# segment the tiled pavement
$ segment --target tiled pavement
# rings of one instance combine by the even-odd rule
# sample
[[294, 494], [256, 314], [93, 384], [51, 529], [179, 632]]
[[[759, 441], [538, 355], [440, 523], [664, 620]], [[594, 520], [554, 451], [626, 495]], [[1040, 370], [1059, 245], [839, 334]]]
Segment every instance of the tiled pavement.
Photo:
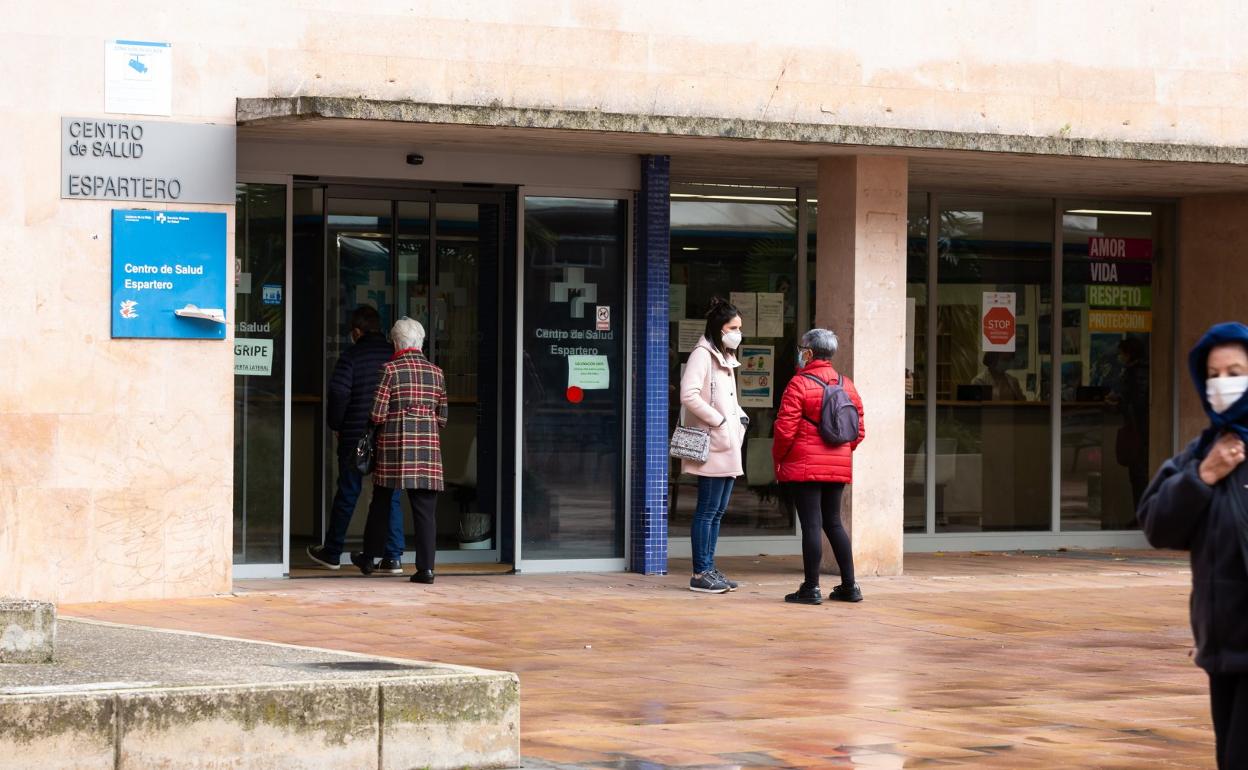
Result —
[[910, 555], [904, 577], [861, 579], [866, 601], [858, 605], [788, 606], [780, 598], [800, 581], [800, 560], [780, 557], [723, 559], [719, 566], [743, 584], [731, 595], [701, 595], [685, 591], [687, 562], [666, 578], [618, 574], [442, 577], [431, 587], [392, 578], [240, 582], [234, 595], [194, 600], [63, 606], [66, 615], [519, 671], [522, 680], [522, 747], [532, 767], [641, 769], [982, 767], [987, 768], [1213, 768], [1205, 676], [1189, 661], [1190, 635], [1186, 625], [1188, 569], [1177, 553], [1080, 553]]

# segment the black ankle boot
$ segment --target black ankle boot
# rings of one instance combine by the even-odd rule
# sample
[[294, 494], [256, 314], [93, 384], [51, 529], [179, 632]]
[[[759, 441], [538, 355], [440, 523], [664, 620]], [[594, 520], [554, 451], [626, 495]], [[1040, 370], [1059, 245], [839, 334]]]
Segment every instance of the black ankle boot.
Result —
[[795, 603], [813, 605], [819, 605], [823, 601], [820, 590], [818, 585], [810, 586], [804, 582], [799, 587], [798, 591], [785, 596], [785, 601], [789, 603]]
[[418, 569], [415, 573], [410, 576], [409, 580], [414, 583], [433, 584], [435, 577], [432, 569]]

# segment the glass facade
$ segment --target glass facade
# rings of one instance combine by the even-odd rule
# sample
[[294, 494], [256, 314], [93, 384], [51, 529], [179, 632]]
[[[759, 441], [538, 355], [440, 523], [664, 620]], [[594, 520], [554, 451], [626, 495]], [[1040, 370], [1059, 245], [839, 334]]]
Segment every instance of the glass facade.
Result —
[[522, 435], [520, 466], [522, 481], [521, 557], [527, 560], [623, 558], [624, 552], [625, 392], [629, 368], [626, 341], [628, 253], [628, 205], [619, 200], [553, 197], [526, 197], [524, 204]]
[[1161, 207], [1100, 201], [1067, 202], [1062, 213], [1063, 287], [1062, 357], [1082, 369], [1078, 387], [1062, 390], [1062, 477], [1061, 524], [1064, 530], [1126, 529], [1134, 526], [1134, 511], [1151, 475], [1150, 459], [1153, 394], [1152, 380], [1154, 348], [1155, 266], [1167, 259], [1167, 211]]
[[[926, 492], [928, 447], [926, 434], [928, 381], [927, 376], [927, 338], [928, 230], [929, 224], [928, 195], [912, 194], [908, 198], [906, 304], [908, 334], [906, 349], [905, 395], [904, 514], [904, 532], [925, 532], [927, 523]], [[952, 469], [948, 461], [943, 461], [937, 469], [936, 475], [945, 485]]]
[[[332, 435], [322, 426], [322, 383], [349, 342], [348, 315], [360, 303], [377, 306], [387, 328], [399, 314], [419, 318], [429, 331], [426, 351], [446, 372], [452, 419], [443, 434], [448, 490], [438, 503], [438, 550], [482, 549], [504, 560], [518, 537], [524, 560], [617, 559], [625, 556], [626, 401], [631, 369], [627, 339], [630, 211], [626, 200], [525, 196], [522, 244], [505, 245], [518, 201], [484, 193], [415, 191], [403, 198], [332, 186], [294, 189], [296, 284], [309, 300], [292, 306], [297, 330], [292, 368], [292, 537], [316, 543], [336, 475]], [[917, 193], [908, 198], [903, 500], [905, 532], [917, 535], [1133, 530], [1135, 501], [1171, 441], [1172, 293], [1174, 210], [1161, 204]], [[725, 539], [796, 538], [796, 513], [775, 479], [770, 447], [776, 404], [794, 371], [797, 338], [816, 318], [818, 201], [808, 199], [800, 222], [798, 189], [682, 184], [671, 195], [670, 270], [669, 425], [679, 421], [677, 384], [712, 297], [726, 297], [741, 309], [745, 324], [737, 392], [751, 421], [743, 449], [743, 469], [722, 526]], [[285, 304], [267, 304], [239, 283], [237, 340], [272, 339], [273, 374], [237, 377], [235, 556], [240, 565], [281, 561]], [[284, 185], [239, 185], [236, 254], [252, 288], [286, 281]], [[674, 538], [686, 537], [695, 505], [696, 481], [671, 464], [668, 526]], [[519, 457], [506, 408], [521, 400]], [[365, 488], [348, 539], [358, 537], [370, 491]], [[520, 477], [518, 502], [507, 479], [512, 467]], [[522, 370], [518, 384], [498, 373]], [[519, 504], [519, 529], [509, 524]]]
[[1172, 250], [1173, 210], [1168, 206], [1100, 201], [1061, 202], [1051, 199], [912, 194], [909, 207], [905, 475], [905, 529], [908, 534], [1134, 530], [1134, 506], [1151, 473], [1167, 454], [1172, 419], [1167, 404], [1155, 395], [1169, 387], [1156, 373], [1172, 370], [1170, 285], [1165, 279]]
[[235, 354], [246, 348], [251, 359], [265, 362], [246, 374], [235, 374], [235, 416], [233, 558], [235, 564], [280, 564], [283, 560], [284, 538], [284, 461], [286, 434], [285, 404], [286, 320], [286, 242], [286, 185], [264, 184], [238, 184], [236, 198], [235, 255], [237, 262], [235, 317]]
[[[744, 340], [739, 350], [742, 366], [738, 373], [740, 403], [751, 419], [743, 450], [744, 477], [738, 480], [722, 523], [721, 537], [794, 535], [796, 513], [776, 482], [771, 452], [773, 426], [780, 395], [794, 373], [798, 330], [797, 213], [795, 189], [711, 188], [707, 190], [674, 193], [671, 206], [671, 241], [669, 426], [678, 423], [680, 410], [678, 387], [683, 365], [704, 329], [706, 312], [713, 297], [728, 298], [742, 312]], [[674, 537], [687, 537], [696, 503], [696, 478], [680, 472], [679, 461], [673, 461], [670, 468], [669, 527]]]

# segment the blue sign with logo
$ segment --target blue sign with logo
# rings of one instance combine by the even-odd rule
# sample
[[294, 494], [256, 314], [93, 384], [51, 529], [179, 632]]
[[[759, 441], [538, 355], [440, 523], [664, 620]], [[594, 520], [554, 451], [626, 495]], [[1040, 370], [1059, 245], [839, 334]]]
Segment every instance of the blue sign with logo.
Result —
[[112, 273], [111, 334], [112, 338], [224, 339], [226, 335], [227, 264], [226, 259], [226, 213], [125, 210], [112, 210]]
[[279, 284], [264, 284], [262, 287], [262, 303], [266, 305], [278, 305], [282, 304], [282, 286]]

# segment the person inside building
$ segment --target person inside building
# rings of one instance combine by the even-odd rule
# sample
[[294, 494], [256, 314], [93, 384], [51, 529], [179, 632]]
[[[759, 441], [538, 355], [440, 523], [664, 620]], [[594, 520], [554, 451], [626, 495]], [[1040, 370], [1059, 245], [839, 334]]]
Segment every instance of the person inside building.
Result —
[[998, 352], [986, 352], [982, 359], [985, 370], [972, 381], [971, 385], [991, 387], [991, 401], [1023, 401], [1027, 399], [1017, 378], [1007, 372], [1008, 367], [1014, 357], [1014, 353]]
[[1248, 468], [1244, 464], [1248, 424], [1248, 327], [1240, 323], [1221, 323], [1210, 328], [1189, 354], [1190, 371], [1209, 424], [1182, 452], [1166, 462], [1144, 492], [1137, 514], [1141, 527], [1152, 546], [1190, 551], [1192, 580], [1191, 623], [1196, 645], [1195, 661], [1209, 676], [1218, 768], [1225, 770], [1248, 768]]
[[736, 307], [721, 298], [715, 298], [707, 314], [704, 334], [690, 354], [679, 384], [684, 426], [708, 430], [710, 435], [709, 458], [703, 463], [682, 459], [682, 471], [698, 478], [697, 501], [691, 529], [691, 540], [693, 563], [689, 590], [708, 593], [725, 593], [739, 587], [715, 567], [714, 559], [721, 522], [728, 505], [736, 477], [743, 475], [742, 450], [748, 419], [738, 403], [734, 371], [739, 365], [735, 352], [742, 342], [742, 319]]
[[[381, 320], [377, 309], [363, 304], [353, 311], [350, 318], [350, 334], [353, 344], [339, 357], [330, 379], [327, 403], [327, 423], [336, 436], [338, 468], [337, 485], [324, 543], [307, 547], [307, 556], [323, 568], [338, 570], [348, 528], [365, 480], [353, 461], [356, 446], [367, 430], [369, 415], [383, 366], [394, 352], [393, 346], [381, 332]], [[382, 558], [375, 571], [391, 574], [401, 574], [404, 537], [401, 526], [389, 534]], [[377, 508], [384, 515], [397, 514], [401, 523], [401, 504], [396, 492], [374, 485], [369, 511]]]
[[[390, 336], [395, 348], [394, 356], [384, 365], [370, 415], [371, 421], [378, 426], [374, 484], [394, 490], [406, 489], [413, 514], [416, 570], [409, 580], [415, 583], [433, 583], [436, 546], [436, 518], [437, 496], [444, 488], [440, 432], [448, 423], [448, 404], [443, 371], [427, 359], [421, 350], [426, 337], [424, 327], [412, 318], [403, 317], [394, 324]], [[402, 529], [402, 512], [371, 510], [365, 529], [364, 551], [350, 558], [365, 573], [384, 548], [389, 532]]]
[[1119, 342], [1118, 353], [1123, 369], [1120, 388], [1111, 397], [1121, 415], [1123, 423], [1118, 429], [1115, 440], [1115, 456], [1118, 463], [1126, 468], [1131, 486], [1134, 508], [1138, 506], [1147, 482], [1149, 423], [1149, 374], [1145, 346], [1137, 337], [1126, 337]]
[[[845, 487], [852, 482], [852, 453], [866, 436], [862, 402], [852, 381], [842, 376], [830, 363], [839, 346], [837, 335], [830, 330], [817, 328], [803, 334], [798, 349], [799, 374], [791, 379], [784, 392], [774, 426], [773, 459], [776, 466], [776, 477], [796, 507], [801, 526], [804, 580], [797, 591], [786, 596], [785, 602], [815, 605], [822, 604], [819, 572], [822, 559], [822, 535], [828, 535], [842, 580], [829, 594], [831, 598], [851, 602], [862, 601], [861, 589], [856, 585], [850, 537], [841, 521], [840, 510]], [[827, 384], [840, 384], [858, 414], [857, 436], [847, 443], [827, 444], [819, 427]]]

